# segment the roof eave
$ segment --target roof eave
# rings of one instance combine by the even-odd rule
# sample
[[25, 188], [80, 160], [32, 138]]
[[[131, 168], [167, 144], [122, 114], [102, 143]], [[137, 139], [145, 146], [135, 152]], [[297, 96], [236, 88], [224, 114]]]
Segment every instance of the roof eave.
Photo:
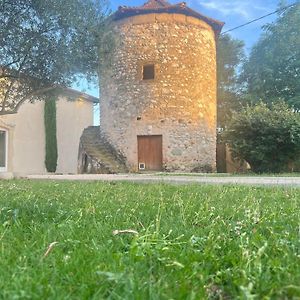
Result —
[[78, 91], [74, 89], [66, 87], [59, 87], [63, 92], [68, 93], [82, 99], [87, 101], [90, 102], [95, 103], [99, 103], [99, 98], [93, 96], [85, 93], [83, 92]]
[[112, 15], [112, 19], [113, 21], [117, 21], [135, 16], [140, 15], [144, 15], [156, 13], [156, 14], [165, 13], [181, 14], [199, 19], [205, 22], [212, 27], [216, 34], [220, 34], [221, 31], [225, 23], [205, 16], [185, 6], [185, 7], [175, 5], [173, 6], [161, 8], [146, 9], [140, 8], [121, 8]]

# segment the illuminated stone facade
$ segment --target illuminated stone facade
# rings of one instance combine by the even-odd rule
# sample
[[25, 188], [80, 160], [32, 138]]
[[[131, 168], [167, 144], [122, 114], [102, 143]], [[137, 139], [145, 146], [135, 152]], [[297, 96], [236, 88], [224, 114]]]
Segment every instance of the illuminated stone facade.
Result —
[[[162, 152], [163, 160], [162, 169], [169, 171], [214, 171], [216, 167], [216, 40], [218, 33], [211, 25], [197, 17], [191, 16], [172, 10], [172, 13], [162, 13], [164, 10], [160, 4], [167, 2], [148, 1], [163, 9], [157, 11], [153, 10], [146, 14], [141, 13], [115, 21], [118, 43], [113, 58], [111, 68], [102, 74], [100, 83], [101, 87], [100, 108], [101, 113], [100, 126], [102, 132], [114, 147], [126, 157], [128, 167], [132, 171], [138, 171], [138, 155], [137, 136], [154, 135], [162, 135]], [[143, 80], [143, 68], [147, 65], [154, 65], [154, 79]]]

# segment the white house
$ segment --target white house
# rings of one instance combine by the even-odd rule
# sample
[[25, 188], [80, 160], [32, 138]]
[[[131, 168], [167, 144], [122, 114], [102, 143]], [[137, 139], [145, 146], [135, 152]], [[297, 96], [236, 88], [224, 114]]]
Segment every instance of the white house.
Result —
[[[47, 173], [45, 166], [45, 136], [44, 113], [44, 101], [36, 101], [33, 103], [27, 102], [23, 103], [16, 114], [13, 114], [0, 116], [0, 178], [19, 176], [30, 174], [43, 174]], [[79, 140], [84, 128], [93, 125], [93, 106], [100, 100], [89, 95], [70, 89], [65, 89], [65, 95], [60, 95], [56, 103], [56, 114], [57, 140], [58, 156], [56, 173], [72, 174], [77, 173], [78, 154]], [[75, 100], [70, 100], [66, 95], [72, 96]]]

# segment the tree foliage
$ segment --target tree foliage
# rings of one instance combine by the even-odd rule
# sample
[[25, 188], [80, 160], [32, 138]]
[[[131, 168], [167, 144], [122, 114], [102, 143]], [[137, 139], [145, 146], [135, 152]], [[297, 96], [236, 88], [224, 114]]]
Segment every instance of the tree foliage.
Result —
[[246, 85], [246, 98], [251, 102], [264, 101], [267, 99], [269, 103], [279, 99], [286, 101], [290, 105], [294, 105], [298, 110], [300, 107], [300, 2], [298, 1], [296, 5], [282, 12], [274, 23], [268, 25], [263, 27], [264, 33], [258, 42], [253, 48], [248, 59], [244, 65], [241, 79]]
[[234, 157], [245, 160], [249, 163], [253, 171], [258, 173], [265, 172], [280, 172], [286, 169], [289, 162], [294, 161], [299, 158], [300, 152], [300, 113], [293, 110], [284, 102], [278, 102], [269, 106], [265, 103], [260, 103], [251, 107], [249, 106], [240, 112], [234, 113], [226, 131], [224, 133], [224, 139], [230, 146]]
[[107, 29], [106, 15], [105, 11], [106, 7], [105, 0], [53, 0], [49, 1], [31, 0], [0, 0], [0, 114], [15, 113], [21, 103], [27, 99], [31, 100], [38, 95], [43, 95], [57, 85], [69, 86], [73, 83], [82, 75], [90, 80], [97, 74], [99, 63], [99, 50], [101, 39]]
[[224, 127], [231, 115], [231, 111], [236, 109], [241, 106], [239, 104], [238, 85], [238, 76], [237, 74], [238, 68], [241, 64], [244, 58], [244, 44], [241, 40], [233, 39], [230, 35], [226, 34], [227, 35], [221, 35], [218, 41], [217, 46], [217, 67], [218, 89], [218, 127]]
[[45, 136], [45, 165], [48, 172], [55, 172], [57, 167], [58, 152], [57, 147], [57, 141], [56, 108], [56, 98], [52, 98], [45, 101], [44, 114]]

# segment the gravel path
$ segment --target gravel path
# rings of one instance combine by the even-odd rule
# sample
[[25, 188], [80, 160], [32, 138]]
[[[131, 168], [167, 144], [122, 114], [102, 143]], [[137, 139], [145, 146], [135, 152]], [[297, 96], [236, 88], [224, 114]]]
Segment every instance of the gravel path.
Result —
[[141, 174], [123, 174], [113, 175], [109, 174], [89, 175], [30, 175], [25, 178], [40, 180], [68, 180], [91, 181], [127, 181], [141, 183], [160, 183], [183, 184], [220, 184], [243, 185], [250, 185], [257, 186], [261, 185], [272, 186], [291, 186], [300, 187], [300, 177], [272, 177], [248, 176], [250, 177], [243, 176], [239, 177], [231, 176], [223, 176], [225, 177], [198, 175], [189, 176], [181, 175], [183, 176], [169, 175]]

